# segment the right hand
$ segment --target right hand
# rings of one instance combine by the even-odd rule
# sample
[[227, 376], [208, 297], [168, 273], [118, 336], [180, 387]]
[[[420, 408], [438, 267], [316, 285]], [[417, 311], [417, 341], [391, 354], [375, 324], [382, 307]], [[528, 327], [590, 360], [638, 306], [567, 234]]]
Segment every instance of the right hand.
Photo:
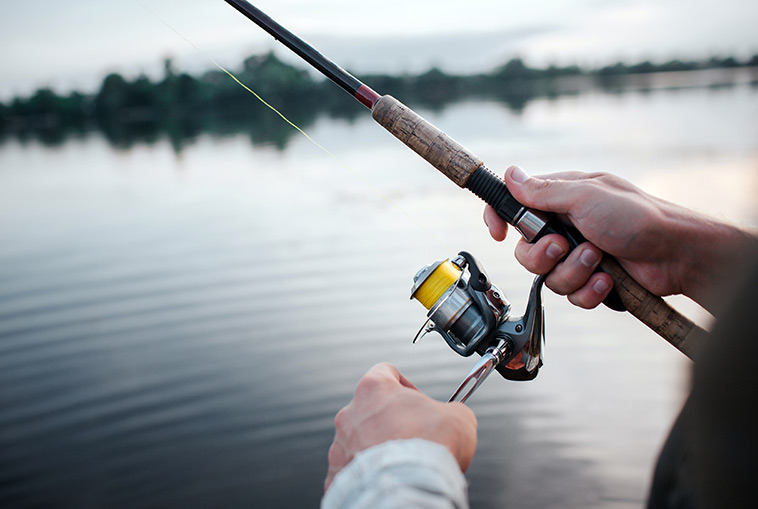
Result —
[[[723, 275], [725, 263], [744, 252], [745, 241], [752, 237], [745, 232], [650, 195], [617, 176], [601, 173], [563, 172], [540, 177], [529, 177], [517, 167], [510, 167], [505, 174], [506, 185], [515, 198], [527, 207], [557, 214], [563, 220], [571, 222], [588, 240], [569, 253], [568, 240], [558, 235], [548, 235], [531, 245], [521, 238], [515, 249], [515, 257], [528, 270], [537, 274], [548, 274], [546, 286], [582, 308], [593, 308], [603, 301], [610, 291], [613, 281], [609, 275], [595, 270], [604, 252], [614, 255], [632, 278], [655, 295], [685, 294], [704, 305], [708, 304], [708, 291], [712, 283]], [[488, 205], [483, 216], [493, 238], [500, 241], [506, 237], [507, 225]]]

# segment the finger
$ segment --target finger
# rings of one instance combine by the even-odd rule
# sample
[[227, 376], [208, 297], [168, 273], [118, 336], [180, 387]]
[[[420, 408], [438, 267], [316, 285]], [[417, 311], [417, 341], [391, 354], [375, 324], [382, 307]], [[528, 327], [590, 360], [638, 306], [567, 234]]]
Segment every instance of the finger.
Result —
[[522, 239], [516, 245], [514, 254], [518, 262], [529, 271], [535, 274], [546, 274], [552, 270], [569, 251], [569, 241], [560, 235], [552, 234], [539, 239], [536, 243], [531, 244]]
[[339, 445], [337, 441], [337, 437], [335, 437], [335, 440], [330, 447], [328, 454], [328, 463], [331, 470], [339, 471], [350, 461], [346, 456], [343, 448]]
[[364, 376], [363, 378], [375, 378], [378, 380], [384, 380], [399, 384], [404, 387], [416, 389], [415, 385], [410, 382], [394, 365], [387, 363], [378, 363], [371, 368]]
[[568, 301], [579, 307], [586, 309], [593, 309], [603, 302], [613, 288], [613, 281], [610, 275], [601, 272], [593, 274], [585, 285], [575, 292], [568, 295]]
[[463, 403], [459, 402], [447, 402], [442, 404], [446, 406], [448, 410], [456, 414], [460, 418], [468, 422], [472, 426], [474, 431], [476, 431], [478, 421], [475, 414], [472, 409]]
[[463, 439], [450, 442], [456, 445], [452, 450], [454, 455], [458, 461], [461, 470], [465, 472], [469, 466], [475, 453], [477, 440], [477, 419], [473, 411], [467, 406], [459, 402], [445, 403], [447, 407], [448, 415], [453, 415], [448, 418], [458, 420], [460, 424], [455, 427], [459, 436], [469, 437], [469, 439]]
[[335, 475], [340, 471], [331, 467], [330, 467], [328, 471], [327, 476], [324, 482], [324, 493], [326, 493], [334, 480]]
[[394, 392], [403, 389], [419, 390], [394, 366], [387, 363], [379, 363], [371, 368], [359, 381], [356, 386], [353, 401], [363, 404], [380, 401]]
[[402, 386], [411, 389], [418, 390], [416, 386], [401, 373], [394, 365], [387, 363], [379, 363], [372, 368], [367, 374], [379, 376], [398, 383]]
[[535, 177], [544, 180], [556, 180], [573, 181], [591, 179], [599, 177], [604, 174], [600, 173], [590, 173], [578, 171], [560, 171], [547, 174], [535, 175]]
[[559, 295], [567, 295], [577, 291], [585, 285], [590, 278], [602, 259], [602, 251], [591, 243], [585, 242], [570, 252], [568, 256], [550, 272], [545, 282], [546, 286]]
[[393, 365], [385, 362], [381, 362], [374, 365], [368, 370], [364, 376], [380, 376], [395, 379], [399, 376], [399, 370]]
[[326, 492], [333, 481], [334, 477], [344, 466], [344, 462], [342, 456], [341, 448], [337, 447], [336, 438], [330, 447], [328, 454], [328, 470], [326, 478], [324, 482], [324, 492]]
[[508, 223], [496, 214], [495, 209], [488, 205], [484, 209], [483, 217], [485, 224], [486, 224], [493, 239], [499, 242], [503, 241], [506, 237], [508, 229]]
[[353, 458], [346, 450], [343, 442], [349, 434], [349, 427], [348, 422], [350, 418], [348, 414], [350, 410], [350, 404], [340, 410], [335, 417], [335, 437], [328, 451], [328, 472], [324, 484], [324, 493], [327, 490], [337, 473], [343, 469]]
[[398, 380], [402, 386], [411, 389], [418, 391], [420, 390], [401, 373], [398, 371], [399, 378]]
[[534, 209], [562, 214], [568, 214], [573, 206], [583, 202], [587, 189], [586, 181], [597, 177], [601, 174], [585, 174], [574, 172], [567, 174], [558, 174], [569, 178], [556, 178], [555, 174], [548, 178], [530, 177], [519, 167], [513, 166], [506, 170], [504, 179], [509, 190], [517, 201], [526, 206]]

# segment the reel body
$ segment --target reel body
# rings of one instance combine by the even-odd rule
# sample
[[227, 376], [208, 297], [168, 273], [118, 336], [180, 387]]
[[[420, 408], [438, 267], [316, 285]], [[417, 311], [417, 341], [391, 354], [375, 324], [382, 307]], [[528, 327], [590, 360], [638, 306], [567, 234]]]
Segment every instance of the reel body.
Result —
[[[451, 348], [461, 356], [469, 356], [476, 352], [491, 366], [487, 374], [494, 368], [505, 378], [511, 380], [531, 380], [535, 378], [542, 364], [542, 347], [544, 340], [544, 311], [540, 292], [545, 276], [537, 276], [532, 285], [526, 311], [522, 317], [511, 317], [511, 306], [501, 291], [492, 283], [481, 265], [470, 253], [463, 251], [454, 259], [439, 261], [423, 268], [415, 275], [411, 298], [418, 299], [428, 310], [427, 319], [413, 342], [432, 331], [439, 333]], [[485, 375], [477, 379], [477, 385], [483, 381]]]

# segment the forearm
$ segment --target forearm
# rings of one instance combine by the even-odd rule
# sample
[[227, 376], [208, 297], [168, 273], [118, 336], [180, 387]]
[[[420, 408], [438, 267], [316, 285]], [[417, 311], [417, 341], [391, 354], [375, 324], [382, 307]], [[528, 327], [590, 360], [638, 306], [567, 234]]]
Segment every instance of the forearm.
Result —
[[686, 209], [679, 209], [677, 213], [670, 218], [673, 232], [668, 242], [674, 254], [676, 277], [681, 285], [681, 293], [697, 302], [710, 311], [717, 310], [725, 289], [729, 287], [749, 262], [758, 252], [758, 231], [709, 217]]

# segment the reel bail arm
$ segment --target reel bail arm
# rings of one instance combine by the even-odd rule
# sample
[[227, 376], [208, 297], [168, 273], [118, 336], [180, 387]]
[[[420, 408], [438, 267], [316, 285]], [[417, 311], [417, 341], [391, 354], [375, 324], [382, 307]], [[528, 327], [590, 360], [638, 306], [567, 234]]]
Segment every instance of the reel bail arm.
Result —
[[510, 317], [510, 305], [499, 289], [492, 284], [482, 266], [470, 253], [463, 251], [453, 261], [447, 260], [436, 262], [421, 269], [414, 278], [411, 298], [416, 298], [429, 309], [427, 320], [416, 338], [431, 331], [439, 333], [452, 349], [464, 357], [478, 352], [482, 357], [453, 394], [450, 401], [466, 401], [494, 369], [504, 377], [511, 380], [533, 380], [542, 364], [542, 344], [544, 340], [544, 314], [541, 291], [546, 276], [537, 276], [532, 285], [525, 314], [517, 318]]

